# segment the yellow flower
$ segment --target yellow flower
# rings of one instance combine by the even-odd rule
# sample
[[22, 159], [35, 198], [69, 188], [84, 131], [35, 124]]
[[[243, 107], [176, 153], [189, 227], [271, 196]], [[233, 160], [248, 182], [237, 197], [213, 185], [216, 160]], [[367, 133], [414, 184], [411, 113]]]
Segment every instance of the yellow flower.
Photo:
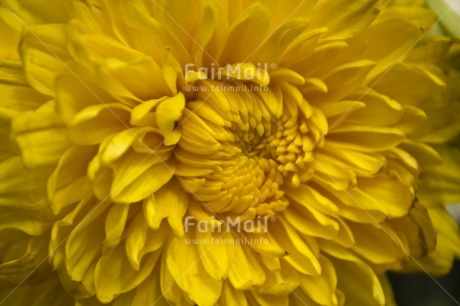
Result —
[[459, 106], [458, 73], [451, 65], [455, 47], [449, 38], [425, 35], [436, 20], [431, 10], [403, 1], [360, 0], [250, 1], [119, 1], [111, 0], [34, 2], [3, 0], [0, 14], [10, 29], [22, 30], [18, 61], [8, 44], [9, 60], [0, 61], [1, 116], [0, 197], [1, 300], [12, 305], [30, 305], [32, 294], [36, 305], [145, 305], [163, 304], [194, 305], [390, 305], [394, 304], [386, 271], [419, 270], [435, 274], [448, 272], [455, 256], [460, 257], [460, 238], [458, 227], [442, 205], [459, 199], [458, 153], [450, 153], [447, 143], [459, 135], [460, 125], [455, 119]]

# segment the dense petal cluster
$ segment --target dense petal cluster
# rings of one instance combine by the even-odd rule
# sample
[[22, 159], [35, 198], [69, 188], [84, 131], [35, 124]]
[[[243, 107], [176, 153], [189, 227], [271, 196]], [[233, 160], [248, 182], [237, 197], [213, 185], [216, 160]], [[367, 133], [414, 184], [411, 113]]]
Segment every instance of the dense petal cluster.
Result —
[[420, 1], [349, 0], [261, 1], [149, 1], [81, 0], [51, 1], [47, 11], [39, 10], [35, 1], [3, 0], [0, 28], [10, 33], [0, 54], [0, 134], [0, 213], [0, 298], [12, 305], [31, 305], [30, 295], [36, 296], [35, 305], [164, 305], [392, 305], [393, 301], [386, 271], [423, 271], [435, 274], [446, 273], [460, 253], [460, 237], [457, 225], [443, 205], [460, 200], [460, 152], [455, 147], [460, 130], [456, 116], [460, 109], [460, 74], [455, 67], [460, 48], [450, 37], [431, 36], [427, 33], [437, 16]]

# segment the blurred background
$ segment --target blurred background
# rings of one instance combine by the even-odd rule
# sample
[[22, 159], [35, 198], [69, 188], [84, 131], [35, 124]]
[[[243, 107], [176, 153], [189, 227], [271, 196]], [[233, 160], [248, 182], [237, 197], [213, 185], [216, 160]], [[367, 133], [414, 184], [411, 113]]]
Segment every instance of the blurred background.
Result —
[[[393, 273], [389, 274], [390, 280], [392, 284], [395, 297], [398, 306], [456, 306], [460, 305], [460, 261], [456, 261], [451, 271], [448, 275], [434, 279], [426, 274], [403, 274]], [[447, 208], [460, 225], [460, 204], [450, 204]]]
[[436, 278], [437, 283], [429, 276], [425, 274], [401, 274], [393, 273], [389, 274], [393, 287], [395, 298], [398, 306], [456, 306], [460, 305], [460, 262], [456, 261], [452, 270], [448, 275], [440, 278]]

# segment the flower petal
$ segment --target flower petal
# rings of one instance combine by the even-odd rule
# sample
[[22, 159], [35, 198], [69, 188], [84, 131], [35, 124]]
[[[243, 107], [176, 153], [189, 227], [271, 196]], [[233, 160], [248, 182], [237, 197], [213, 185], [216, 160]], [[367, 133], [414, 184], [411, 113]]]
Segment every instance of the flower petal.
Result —
[[338, 277], [338, 288], [344, 292], [346, 297], [346, 302], [352, 305], [374, 305], [385, 306], [385, 296], [381, 285], [378, 278], [369, 266], [360, 261], [352, 262], [348, 261], [332, 260]]
[[48, 100], [49, 98], [37, 92], [29, 86], [25, 77], [22, 65], [20, 62], [12, 61], [0, 61], [0, 89], [2, 93], [2, 99], [0, 99], [0, 117], [6, 118], [8, 119], [23, 112], [35, 110]]
[[234, 239], [230, 233], [226, 233], [226, 229], [224, 227], [223, 233], [214, 233], [211, 231], [200, 231], [198, 226], [195, 235], [199, 242], [197, 246], [202, 263], [205, 269], [210, 276], [217, 280], [222, 280], [227, 278], [230, 266], [231, 259], [233, 256], [233, 250], [232, 239]]
[[229, 274], [228, 278], [234, 288], [240, 290], [247, 289], [251, 289], [264, 283], [266, 279], [266, 276], [259, 258], [255, 253], [244, 245], [239, 244], [235, 244], [234, 251], [234, 256], [232, 262], [230, 266]]
[[119, 164], [114, 176], [111, 188], [111, 198], [115, 201], [121, 203], [133, 203], [145, 199], [149, 197], [169, 181], [173, 175], [173, 171], [166, 163], [159, 161], [156, 156], [150, 156], [146, 154], [140, 154], [134, 153], [126, 156]]
[[395, 146], [403, 141], [405, 135], [400, 130], [391, 128], [376, 127], [352, 125], [347, 125], [343, 124], [340, 126], [330, 131], [328, 137], [330, 144], [342, 148], [355, 150], [365, 152], [372, 152], [385, 150]]
[[216, 280], [206, 273], [204, 268], [201, 262], [198, 250], [195, 245], [189, 245], [185, 243], [185, 239], [181, 238], [173, 238], [165, 256], [167, 256], [167, 266], [171, 274], [189, 299], [199, 305], [214, 305], [217, 301], [220, 295], [222, 287], [222, 280]]
[[338, 300], [335, 292], [337, 284], [337, 278], [335, 269], [332, 263], [324, 256], [320, 256], [319, 261], [323, 271], [321, 275], [317, 276], [306, 276], [301, 278], [300, 281], [301, 282], [300, 287], [314, 302], [320, 305], [338, 305]]
[[183, 225], [182, 220], [187, 209], [189, 200], [187, 195], [184, 190], [182, 190], [179, 183], [175, 178], [166, 184], [151, 197], [148, 197], [144, 202], [144, 212], [147, 222], [151, 228], [155, 230], [158, 229], [163, 219], [167, 218], [169, 224], [176, 235], [180, 237], [184, 235]]
[[56, 75], [66, 67], [64, 63], [69, 57], [65, 45], [65, 33], [64, 26], [48, 25], [41, 25], [28, 28], [22, 39], [20, 52], [24, 66], [27, 79], [30, 85], [39, 92], [50, 96], [54, 96], [54, 89]]
[[376, 18], [378, 14], [384, 7], [387, 1], [377, 0], [362, 0], [356, 1], [351, 4], [345, 0], [340, 0], [332, 2], [325, 0], [319, 0], [315, 8], [315, 13], [313, 18], [311, 27], [315, 27], [324, 26], [330, 28], [327, 39], [345, 39], [352, 36], [367, 26]]
[[107, 253], [101, 256], [96, 266], [94, 276], [94, 281], [96, 290], [96, 294], [99, 300], [104, 303], [110, 302], [118, 295], [129, 291], [140, 285], [151, 273], [161, 253], [158, 251], [146, 256], [145, 260], [142, 264], [142, 268], [138, 272], [133, 270], [130, 265], [125, 252], [124, 248], [121, 244]]

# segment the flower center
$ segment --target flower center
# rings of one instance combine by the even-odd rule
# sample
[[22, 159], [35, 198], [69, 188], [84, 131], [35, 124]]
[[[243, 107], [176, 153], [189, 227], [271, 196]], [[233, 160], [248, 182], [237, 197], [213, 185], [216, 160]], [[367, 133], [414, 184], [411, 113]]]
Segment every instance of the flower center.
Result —
[[312, 160], [312, 150], [320, 140], [317, 127], [309, 121], [314, 111], [293, 86], [287, 83], [273, 85], [269, 88], [253, 87], [241, 81], [234, 81], [228, 84], [211, 81], [200, 81], [196, 87], [199, 89], [187, 104], [181, 123], [181, 137], [175, 155], [177, 162], [176, 170], [185, 189], [191, 193], [193, 198], [201, 203], [204, 208], [215, 213], [224, 213], [236, 216], [245, 215], [244, 219], [252, 219], [259, 215], [270, 216], [287, 208], [288, 202], [280, 188], [284, 184], [296, 186], [308, 180], [314, 174], [309, 164]]

